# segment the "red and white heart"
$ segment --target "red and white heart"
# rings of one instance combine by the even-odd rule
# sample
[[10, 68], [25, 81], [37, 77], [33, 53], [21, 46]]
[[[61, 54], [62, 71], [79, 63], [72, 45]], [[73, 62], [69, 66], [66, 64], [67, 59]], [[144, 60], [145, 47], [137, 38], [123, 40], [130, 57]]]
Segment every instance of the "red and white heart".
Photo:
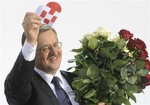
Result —
[[58, 16], [61, 11], [61, 6], [56, 2], [49, 2], [46, 6], [42, 5], [37, 8], [36, 10], [36, 14], [40, 16], [41, 18], [41, 22], [43, 22], [49, 25], [50, 26], [52, 26], [55, 21], [56, 20]]

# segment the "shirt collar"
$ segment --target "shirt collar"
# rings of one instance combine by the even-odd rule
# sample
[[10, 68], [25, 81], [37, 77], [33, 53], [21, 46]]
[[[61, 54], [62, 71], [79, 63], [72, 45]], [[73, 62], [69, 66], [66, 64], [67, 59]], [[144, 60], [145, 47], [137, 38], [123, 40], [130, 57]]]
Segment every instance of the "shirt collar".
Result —
[[[45, 80], [48, 84], [50, 84], [54, 76], [48, 73], [44, 72], [44, 71], [39, 69], [35, 67], [34, 66], [34, 70]], [[61, 74], [60, 70], [57, 70], [56, 74], [54, 75], [60, 78], [60, 83], [64, 83], [64, 80], [62, 75]]]

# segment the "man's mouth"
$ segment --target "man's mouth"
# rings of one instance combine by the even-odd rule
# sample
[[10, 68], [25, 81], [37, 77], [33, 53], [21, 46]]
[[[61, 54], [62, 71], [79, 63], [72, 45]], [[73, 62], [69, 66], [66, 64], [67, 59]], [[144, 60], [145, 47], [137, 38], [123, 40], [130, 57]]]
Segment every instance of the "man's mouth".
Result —
[[58, 56], [55, 55], [50, 57], [49, 58], [50, 61], [54, 61], [58, 59]]

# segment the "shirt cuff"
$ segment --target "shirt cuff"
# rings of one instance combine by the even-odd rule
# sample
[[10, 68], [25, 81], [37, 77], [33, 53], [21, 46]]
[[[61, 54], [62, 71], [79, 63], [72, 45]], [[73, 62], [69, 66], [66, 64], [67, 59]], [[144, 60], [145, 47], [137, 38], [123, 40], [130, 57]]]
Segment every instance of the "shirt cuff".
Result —
[[26, 61], [30, 61], [34, 60], [35, 57], [37, 44], [36, 44], [33, 46], [31, 46], [26, 40], [22, 48], [22, 52], [23, 56]]

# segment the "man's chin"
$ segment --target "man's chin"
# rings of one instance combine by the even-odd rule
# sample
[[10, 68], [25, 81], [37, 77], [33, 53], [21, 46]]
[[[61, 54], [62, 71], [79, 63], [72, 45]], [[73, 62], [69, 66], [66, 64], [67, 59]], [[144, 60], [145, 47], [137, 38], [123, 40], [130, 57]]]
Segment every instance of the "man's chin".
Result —
[[54, 65], [49, 67], [48, 67], [50, 71], [56, 71], [60, 68], [59, 67], [57, 64], [56, 66]]

